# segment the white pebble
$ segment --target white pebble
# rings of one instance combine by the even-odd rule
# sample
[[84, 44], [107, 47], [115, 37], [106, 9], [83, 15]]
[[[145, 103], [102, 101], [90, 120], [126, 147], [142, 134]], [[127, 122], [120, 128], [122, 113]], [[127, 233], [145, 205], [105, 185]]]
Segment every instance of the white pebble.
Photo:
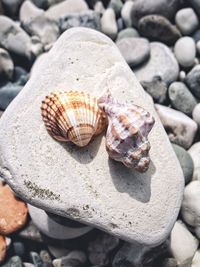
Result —
[[182, 34], [187, 35], [191, 34], [194, 30], [196, 30], [199, 24], [199, 21], [197, 16], [192, 8], [183, 8], [176, 13], [175, 20], [177, 26], [180, 30]]
[[102, 32], [109, 36], [111, 39], [115, 39], [117, 35], [117, 26], [115, 13], [113, 9], [109, 8], [107, 9], [106, 9], [101, 19], [101, 24]]
[[125, 25], [127, 26], [125, 27], [131, 27], [132, 25], [131, 12], [133, 4], [134, 5], [133, 1], [126, 1], [121, 11], [121, 15]]

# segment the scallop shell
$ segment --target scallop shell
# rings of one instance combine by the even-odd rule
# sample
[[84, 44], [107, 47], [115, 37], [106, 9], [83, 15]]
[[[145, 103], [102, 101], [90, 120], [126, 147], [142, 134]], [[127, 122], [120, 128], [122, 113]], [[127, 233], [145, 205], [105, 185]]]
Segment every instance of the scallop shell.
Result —
[[77, 91], [57, 91], [51, 93], [42, 101], [41, 112], [43, 120], [45, 124], [47, 130], [51, 136], [60, 141], [70, 141], [80, 147], [86, 146], [90, 141], [94, 135], [100, 134], [104, 129], [106, 125], [106, 117], [104, 113], [98, 106], [96, 97], [89, 94], [89, 93]]
[[122, 104], [112, 97], [108, 90], [105, 94], [98, 99], [98, 104], [101, 109], [105, 112], [108, 117], [108, 127], [106, 135], [106, 148], [108, 153], [111, 158], [117, 161], [121, 161], [126, 167], [133, 168], [140, 172], [145, 172], [148, 168], [150, 162], [149, 153], [150, 148], [150, 144], [147, 137], [153, 126], [155, 121], [148, 111], [141, 107], [133, 104], [127, 103]]

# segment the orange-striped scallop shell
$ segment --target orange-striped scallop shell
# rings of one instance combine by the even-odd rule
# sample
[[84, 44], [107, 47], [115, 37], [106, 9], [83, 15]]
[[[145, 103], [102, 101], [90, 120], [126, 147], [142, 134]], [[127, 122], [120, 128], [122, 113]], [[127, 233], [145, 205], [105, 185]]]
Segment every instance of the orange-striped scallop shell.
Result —
[[58, 91], [50, 93], [42, 102], [41, 111], [43, 120], [45, 124], [47, 130], [51, 136], [60, 141], [70, 141], [80, 147], [86, 146], [90, 141], [94, 135], [100, 134], [104, 129], [106, 125], [106, 117], [104, 113], [98, 106], [96, 97], [88, 93], [79, 91]]

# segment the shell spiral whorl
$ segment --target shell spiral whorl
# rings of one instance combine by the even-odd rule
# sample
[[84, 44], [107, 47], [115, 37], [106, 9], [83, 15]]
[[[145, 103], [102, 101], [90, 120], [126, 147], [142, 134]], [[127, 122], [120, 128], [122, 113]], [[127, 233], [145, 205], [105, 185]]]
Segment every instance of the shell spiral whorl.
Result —
[[104, 129], [107, 123], [105, 114], [98, 106], [96, 97], [89, 94], [89, 93], [78, 91], [56, 91], [51, 93], [42, 101], [41, 112], [43, 120], [45, 124], [47, 130], [51, 136], [60, 141], [70, 141], [77, 145], [81, 147], [85, 146], [89, 143], [93, 136], [101, 133]]
[[150, 162], [149, 153], [150, 148], [150, 144], [147, 137], [153, 126], [155, 121], [148, 111], [136, 105], [132, 104], [122, 104], [112, 97], [109, 91], [106, 91], [98, 100], [98, 104], [101, 109], [105, 112], [108, 117], [108, 127], [106, 135], [106, 148], [108, 153], [111, 158], [117, 161], [121, 161], [124, 165], [130, 168], [133, 168], [140, 172], [145, 172], [148, 168]]

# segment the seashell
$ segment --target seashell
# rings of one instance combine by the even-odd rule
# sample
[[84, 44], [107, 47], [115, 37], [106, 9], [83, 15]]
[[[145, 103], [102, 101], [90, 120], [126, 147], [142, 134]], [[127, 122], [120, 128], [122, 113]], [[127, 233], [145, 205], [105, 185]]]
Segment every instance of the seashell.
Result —
[[108, 127], [106, 135], [106, 148], [108, 153], [111, 158], [117, 161], [121, 161], [126, 167], [133, 168], [140, 172], [145, 172], [148, 168], [150, 162], [149, 153], [150, 148], [150, 144], [147, 138], [149, 133], [154, 125], [154, 119], [147, 110], [141, 107], [133, 104], [127, 103], [122, 104], [112, 97], [109, 90], [98, 99], [98, 104], [101, 109], [105, 112], [108, 117]]
[[98, 135], [103, 131], [105, 127], [107, 122], [106, 117], [104, 113], [98, 106], [96, 97], [89, 94], [89, 93], [78, 91], [58, 91], [50, 93], [42, 102], [41, 111], [43, 120], [45, 124], [47, 130], [51, 136], [60, 141], [70, 141], [80, 147], [86, 146], [90, 141], [94, 135]]

